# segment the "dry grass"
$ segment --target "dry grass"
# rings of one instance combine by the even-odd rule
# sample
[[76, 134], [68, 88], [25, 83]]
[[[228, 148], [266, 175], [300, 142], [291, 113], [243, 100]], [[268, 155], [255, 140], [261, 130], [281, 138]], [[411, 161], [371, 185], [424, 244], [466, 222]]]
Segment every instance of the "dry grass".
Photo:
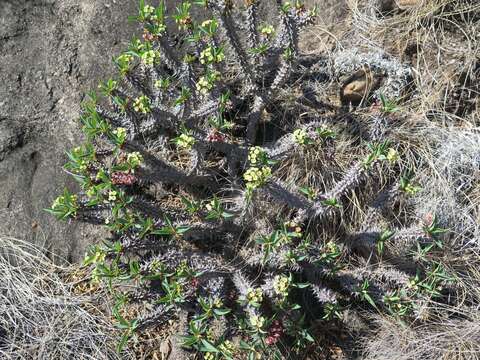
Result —
[[72, 284], [67, 283], [63, 275], [68, 270], [55, 265], [42, 250], [20, 240], [2, 237], [0, 241], [0, 270], [2, 277], [0, 284], [0, 359], [115, 359], [119, 358], [115, 351], [115, 329], [105, 318], [98, 306], [101, 302], [102, 292], [92, 296], [72, 293]]
[[421, 113], [448, 122], [461, 122], [465, 125], [473, 126], [478, 119], [478, 114], [465, 103], [466, 98], [470, 97], [467, 102], [473, 101], [472, 97], [478, 96], [478, 86], [472, 84], [472, 79], [476, 79], [476, 71], [480, 49], [478, 39], [480, 31], [479, 22], [480, 2], [467, 0], [431, 0], [419, 1], [418, 5], [406, 11], [399, 11], [388, 14], [382, 14], [373, 8], [375, 1], [349, 0], [352, 17], [352, 25], [345, 38], [361, 39], [362, 46], [378, 46], [410, 63], [414, 66], [416, 95], [411, 99], [406, 108], [413, 115]]

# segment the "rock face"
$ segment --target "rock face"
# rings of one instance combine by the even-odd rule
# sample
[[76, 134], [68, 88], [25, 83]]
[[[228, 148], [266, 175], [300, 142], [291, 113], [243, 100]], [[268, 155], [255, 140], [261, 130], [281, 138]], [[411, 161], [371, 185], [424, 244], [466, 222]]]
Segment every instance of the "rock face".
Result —
[[111, 57], [125, 47], [136, 26], [127, 22], [127, 15], [135, 13], [136, 2], [119, 0], [75, 0], [1, 0], [0, 5], [0, 126], [0, 234], [14, 236], [40, 244], [69, 260], [77, 260], [83, 256], [85, 243], [100, 235], [87, 227], [76, 224], [62, 224], [43, 210], [51, 204], [52, 200], [64, 186], [73, 186], [71, 178], [61, 170], [65, 160], [65, 150], [80, 140], [78, 127], [74, 120], [78, 118], [81, 100], [85, 92], [95, 87], [99, 80], [114, 72]]
[[[107, 78], [115, 72], [111, 58], [125, 48], [137, 29], [136, 24], [127, 21], [128, 16], [136, 13], [137, 0], [0, 0], [0, 134], [0, 235], [13, 236], [39, 244], [70, 261], [82, 259], [86, 244], [104, 237], [98, 229], [79, 224], [65, 224], [57, 221], [42, 209], [49, 207], [62, 188], [75, 186], [70, 176], [63, 171], [62, 167], [66, 160], [65, 151], [82, 139], [76, 120], [79, 116], [80, 104], [85, 92], [96, 87], [101, 79]], [[330, 23], [330, 9], [338, 9], [340, 2], [329, 0], [320, 5], [320, 19]], [[167, 6], [174, 7], [179, 1], [167, 0]], [[264, 10], [268, 15], [268, 6], [274, 6], [275, 2], [271, 0]], [[308, 0], [307, 5], [319, 4], [318, 0]]]

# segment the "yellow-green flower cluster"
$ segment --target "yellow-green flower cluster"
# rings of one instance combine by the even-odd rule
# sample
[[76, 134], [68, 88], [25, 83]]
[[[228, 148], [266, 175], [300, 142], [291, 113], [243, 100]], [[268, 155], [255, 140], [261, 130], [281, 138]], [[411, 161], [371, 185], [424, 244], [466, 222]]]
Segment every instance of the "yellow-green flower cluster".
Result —
[[185, 134], [181, 134], [176, 140], [176, 144], [181, 148], [187, 149], [191, 149], [194, 144], [195, 144], [195, 140], [192, 136]]
[[285, 227], [290, 228], [288, 229], [293, 229], [293, 232], [297, 235], [295, 236], [301, 237], [302, 235], [302, 229], [299, 225], [299, 224], [293, 221], [288, 221], [284, 223]]
[[158, 63], [158, 62], [160, 59], [160, 54], [158, 51], [154, 50], [150, 50], [143, 52], [141, 55], [142, 62], [146, 65], [152, 65]]
[[169, 87], [170, 82], [168, 78], [165, 78], [156, 80], [155, 79], [154, 86], [157, 89], [165, 89]]
[[205, 76], [201, 76], [199, 80], [196, 85], [197, 90], [203, 94], [207, 94], [213, 87], [213, 84], [209, 82]]
[[207, 33], [207, 34], [211, 36], [212, 35], [216, 32], [218, 25], [218, 23], [213, 19], [209, 19], [202, 22], [201, 26]]
[[84, 263], [93, 264], [103, 263], [105, 261], [106, 257], [106, 252], [101, 248], [95, 245], [93, 254], [92, 255], [91, 250], [85, 254], [84, 261]]
[[205, 205], [207, 206], [205, 206], [207, 210], [207, 211], [211, 211], [215, 208], [216, 204], [216, 202], [217, 201], [213, 200], [209, 203]]
[[203, 21], [201, 25], [201, 27], [205, 28], [208, 27], [214, 23], [214, 20], [210, 19]]
[[133, 169], [139, 166], [143, 161], [143, 156], [138, 152], [131, 152], [133, 153], [128, 153], [127, 158], [127, 162], [131, 167]]
[[129, 63], [133, 61], [133, 56], [130, 54], [129, 54], [123, 53], [125, 54], [121, 54], [117, 59], [117, 61], [125, 63]]
[[127, 136], [127, 129], [120, 127], [119, 127], [112, 131], [112, 134], [116, 136], [117, 138], [121, 139], [125, 139]]
[[259, 288], [255, 288], [257, 289], [249, 289], [247, 293], [246, 300], [247, 298], [248, 303], [253, 304], [259, 304], [262, 302], [263, 298], [262, 290]]
[[310, 139], [308, 138], [307, 133], [304, 129], [297, 129], [293, 132], [294, 140], [295, 142], [300, 145], [306, 145]]
[[158, 19], [157, 15], [153, 15], [152, 14], [151, 19], [157, 22], [157, 25], [155, 29], [154, 33], [159, 34], [165, 32], [166, 30], [167, 29], [165, 24], [159, 22]]
[[150, 100], [147, 96], [143, 95], [134, 100], [134, 106], [133, 106], [135, 111], [138, 112], [145, 114], [149, 113], [151, 111], [150, 104]]
[[130, 65], [133, 60], [133, 56], [129, 54], [121, 54], [118, 58], [117, 56], [116, 63], [118, 64], [121, 74], [125, 74], [129, 71]]
[[335, 242], [331, 241], [328, 241], [326, 245], [326, 249], [331, 253], [337, 253], [339, 250], [338, 246]]
[[143, 8], [143, 12], [145, 17], [147, 18], [151, 16], [155, 11], [155, 8], [153, 6], [149, 5], [145, 5]]
[[109, 190], [108, 197], [108, 201], [116, 201], [117, 199], [117, 195], [118, 195], [117, 191], [111, 190], [110, 192]]
[[139, 52], [143, 50], [145, 48], [145, 44], [139, 39], [136, 39], [132, 40], [130, 47], [131, 50], [135, 52]]
[[223, 302], [220, 297], [215, 297], [213, 301], [213, 306], [216, 308], [221, 308], [223, 306]]
[[197, 90], [201, 93], [203, 94], [207, 94], [211, 89], [212, 91], [215, 81], [217, 81], [220, 77], [220, 73], [216, 72], [211, 72], [208, 76], [204, 76], [200, 77], [196, 85]]
[[271, 25], [263, 25], [265, 26], [261, 27], [260, 32], [262, 35], [269, 36], [273, 34], [275, 30], [273, 26]]
[[204, 355], [204, 360], [215, 360], [215, 355], [213, 353], [207, 352]]
[[388, 152], [387, 153], [386, 158], [390, 163], [394, 163], [399, 160], [399, 155], [397, 151], [393, 148], [389, 148]]
[[262, 328], [265, 324], [265, 318], [261, 316], [255, 315], [251, 315], [249, 319], [249, 321], [252, 327], [256, 329], [257, 331], [262, 329]]
[[[60, 207], [64, 205], [65, 201], [67, 200], [65, 196], [62, 195], [62, 196], [57, 197], [54, 201], [52, 205], [52, 209], [55, 209]], [[69, 201], [73, 204], [76, 205], [76, 203], [78, 199], [77, 195], [72, 195], [69, 197]]]
[[288, 292], [290, 285], [290, 278], [286, 276], [282, 276], [278, 275], [274, 277], [273, 287], [276, 294], [281, 296], [282, 297], [286, 297], [288, 296]]
[[246, 182], [246, 186], [248, 190], [252, 190], [261, 186], [271, 177], [271, 168], [266, 166], [261, 168], [255, 167], [251, 167], [247, 170], [243, 176]]
[[163, 264], [160, 260], [156, 259], [154, 259], [149, 265], [149, 270], [153, 272], [156, 272], [162, 269], [163, 268]]
[[219, 349], [223, 354], [227, 354], [230, 356], [232, 356], [235, 352], [235, 346], [232, 341], [226, 340], [221, 344], [219, 345]]
[[261, 160], [265, 158], [265, 151], [263, 151], [261, 147], [257, 146], [256, 146], [249, 149], [248, 159], [251, 165], [257, 165]]
[[[78, 170], [83, 171], [85, 171], [87, 168], [89, 163], [90, 162], [86, 159], [83, 158], [78, 161], [77, 160]], [[84, 153], [82, 148], [81, 147], [77, 147], [73, 149], [72, 153], [73, 155], [78, 157], [81, 158]]]
[[205, 64], [218, 63], [223, 61], [225, 57], [225, 56], [222, 50], [218, 48], [214, 48], [210, 46], [209, 46], [200, 53], [200, 60], [201, 64]]

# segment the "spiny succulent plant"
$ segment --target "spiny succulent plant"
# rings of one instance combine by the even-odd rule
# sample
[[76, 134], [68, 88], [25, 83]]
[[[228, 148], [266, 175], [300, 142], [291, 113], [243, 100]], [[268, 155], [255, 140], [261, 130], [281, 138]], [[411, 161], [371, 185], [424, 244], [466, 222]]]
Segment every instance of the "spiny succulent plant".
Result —
[[[179, 346], [210, 359], [302, 358], [302, 350], [314, 344], [319, 321], [337, 321], [345, 307], [368, 308], [399, 316], [411, 316], [426, 296], [439, 296], [450, 279], [441, 264], [429, 262], [427, 255], [442, 245], [443, 231], [433, 217], [421, 223], [392, 217], [392, 211], [403, 207], [402, 199], [414, 188], [400, 185], [402, 143], [396, 143], [399, 121], [385, 111], [368, 123], [366, 134], [358, 131], [358, 126], [335, 116], [321, 117], [314, 111], [306, 111], [291, 100], [304, 58], [299, 49], [299, 32], [313, 20], [315, 13], [298, 2], [275, 1], [279, 16], [270, 24], [258, 20], [260, 1], [248, 0], [241, 4], [230, 1], [183, 1], [171, 14], [163, 1], [155, 7], [140, 1], [137, 19], [143, 27], [143, 40], [133, 39], [128, 50], [114, 59], [120, 75], [99, 85], [103, 98], [92, 93], [83, 106], [81, 124], [87, 142], [69, 152], [66, 168], [81, 185], [78, 195], [66, 190], [48, 210], [61, 219], [72, 219], [103, 225], [111, 231], [111, 239], [90, 248], [84, 264], [92, 266], [93, 279], [107, 281], [118, 298], [113, 312], [124, 332], [120, 349], [136, 331], [165, 324], [170, 319], [187, 316], [189, 322]], [[423, 253], [422, 265], [410, 267], [394, 260], [386, 264], [380, 260], [390, 258], [389, 243], [405, 243], [403, 260], [409, 257], [413, 247]], [[134, 319], [121, 310], [132, 303], [144, 304], [144, 312]], [[404, 81], [407, 71], [394, 72], [387, 61], [386, 73], [392, 70], [389, 86]], [[360, 57], [355, 62], [367, 62], [368, 58]], [[193, 14], [207, 14], [201, 19]]]

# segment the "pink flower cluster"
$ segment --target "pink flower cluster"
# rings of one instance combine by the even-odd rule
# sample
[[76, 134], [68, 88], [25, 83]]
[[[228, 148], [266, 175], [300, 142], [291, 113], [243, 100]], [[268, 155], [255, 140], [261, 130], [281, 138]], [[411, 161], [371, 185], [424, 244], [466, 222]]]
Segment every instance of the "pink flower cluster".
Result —
[[282, 322], [278, 320], [274, 320], [268, 332], [268, 336], [267, 336], [265, 341], [268, 346], [272, 345], [278, 342], [278, 341], [283, 334], [284, 330]]
[[137, 180], [137, 179], [134, 175], [122, 172], [114, 172], [111, 176], [111, 180], [114, 185], [133, 185]]

